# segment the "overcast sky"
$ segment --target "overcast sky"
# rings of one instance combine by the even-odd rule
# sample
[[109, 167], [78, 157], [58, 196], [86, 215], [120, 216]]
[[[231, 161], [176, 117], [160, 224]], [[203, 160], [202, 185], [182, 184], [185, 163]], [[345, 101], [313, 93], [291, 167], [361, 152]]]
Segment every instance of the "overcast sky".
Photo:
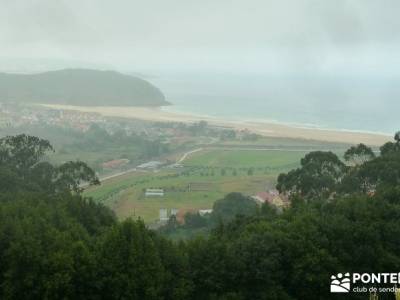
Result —
[[198, 70], [263, 72], [294, 71], [350, 72], [395, 74], [400, 62], [400, 0], [193, 0], [0, 0], [0, 62], [5, 63], [19, 59], [29, 59], [41, 61], [60, 60], [70, 62], [92, 63], [123, 70]]

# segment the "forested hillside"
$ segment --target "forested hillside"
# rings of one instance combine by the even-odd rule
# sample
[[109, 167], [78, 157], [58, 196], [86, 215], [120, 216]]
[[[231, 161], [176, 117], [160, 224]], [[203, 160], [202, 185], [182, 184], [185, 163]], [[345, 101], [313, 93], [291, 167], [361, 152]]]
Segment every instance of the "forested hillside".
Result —
[[[282, 211], [268, 205], [258, 208], [249, 204], [247, 198], [238, 194], [230, 195], [217, 203], [210, 236], [177, 243], [167, 240], [157, 232], [147, 229], [141, 220], [117, 221], [110, 210], [81, 196], [81, 182], [99, 183], [94, 173], [84, 162], [69, 162], [57, 167], [41, 160], [52, 147], [47, 141], [24, 135], [0, 139], [0, 299], [280, 299], [338, 299], [335, 295], [329, 293], [330, 276], [339, 272], [399, 272], [400, 262], [400, 134], [396, 134], [395, 141], [385, 144], [378, 155], [362, 144], [346, 151], [345, 162], [330, 152], [312, 152], [304, 157], [299, 168], [279, 177], [278, 184], [279, 190], [290, 195], [291, 207]], [[369, 294], [351, 294], [351, 299], [368, 299]], [[387, 299], [394, 299], [394, 295], [386, 295]]]
[[64, 69], [66, 70], [53, 71], [36, 74], [14, 74], [0, 73], [0, 102], [12, 102], [71, 105], [86, 106], [157, 106], [168, 105], [162, 92], [157, 88], [148, 82], [139, 78], [112, 71], [103, 71], [83, 69]]

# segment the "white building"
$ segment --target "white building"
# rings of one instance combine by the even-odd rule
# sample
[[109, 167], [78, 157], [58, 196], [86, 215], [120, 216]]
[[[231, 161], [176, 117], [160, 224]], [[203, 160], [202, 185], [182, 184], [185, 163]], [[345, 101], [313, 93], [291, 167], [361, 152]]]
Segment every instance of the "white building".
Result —
[[168, 219], [168, 210], [165, 208], [161, 208], [159, 211], [159, 217], [160, 221], [168, 221], [169, 217]]
[[164, 190], [162, 189], [146, 189], [145, 194], [146, 197], [163, 197], [164, 195]]
[[153, 170], [157, 169], [162, 166], [163, 163], [158, 161], [151, 161], [144, 163], [136, 167], [139, 169], [142, 169]]
[[213, 210], [211, 209], [201, 209], [197, 212], [201, 215], [199, 216], [205, 216], [207, 214], [211, 214]]

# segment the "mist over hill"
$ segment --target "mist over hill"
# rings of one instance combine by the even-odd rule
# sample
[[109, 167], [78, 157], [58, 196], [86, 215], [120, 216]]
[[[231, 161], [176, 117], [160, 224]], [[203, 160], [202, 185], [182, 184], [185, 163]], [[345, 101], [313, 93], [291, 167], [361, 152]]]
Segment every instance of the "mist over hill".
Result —
[[103, 71], [84, 69], [64, 69], [66, 70], [52, 71], [35, 74], [18, 74], [0, 73], [0, 102], [15, 102], [34, 103], [57, 104], [92, 106], [160, 106], [169, 104], [160, 90], [148, 82], [134, 76], [126, 75], [113, 71]]

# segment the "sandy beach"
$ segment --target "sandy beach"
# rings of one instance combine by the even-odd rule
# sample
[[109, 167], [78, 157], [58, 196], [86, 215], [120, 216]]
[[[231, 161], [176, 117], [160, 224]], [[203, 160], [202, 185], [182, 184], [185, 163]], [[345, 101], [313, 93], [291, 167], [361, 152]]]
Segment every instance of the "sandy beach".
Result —
[[207, 116], [203, 116], [172, 112], [166, 111], [160, 108], [134, 107], [92, 107], [78, 106], [41, 104], [42, 106], [55, 109], [98, 113], [106, 117], [118, 117], [136, 119], [151, 121], [163, 121], [191, 123], [203, 120], [212, 125], [222, 126], [237, 129], [248, 129], [254, 132], [265, 136], [289, 138], [297, 138], [333, 142], [337, 142], [353, 144], [362, 143], [373, 146], [379, 146], [392, 139], [392, 137], [387, 135], [371, 133], [348, 131], [319, 129], [313, 128], [306, 128], [268, 122], [224, 119]]

